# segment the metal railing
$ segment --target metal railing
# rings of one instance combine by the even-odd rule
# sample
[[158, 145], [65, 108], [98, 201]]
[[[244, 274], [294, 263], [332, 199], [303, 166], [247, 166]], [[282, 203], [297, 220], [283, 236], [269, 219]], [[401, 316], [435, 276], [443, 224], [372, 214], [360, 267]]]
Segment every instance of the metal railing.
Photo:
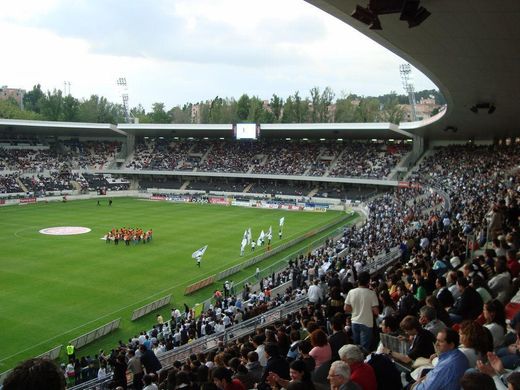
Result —
[[[254, 333], [258, 327], [265, 327], [278, 321], [282, 321], [290, 314], [294, 313], [307, 304], [308, 299], [305, 297], [274, 308], [263, 313], [255, 317], [232, 326], [219, 333], [214, 334], [197, 339], [189, 343], [157, 356], [162, 365], [163, 369], [168, 369], [172, 367], [174, 362], [178, 360], [183, 361], [187, 359], [191, 354], [195, 354], [203, 352], [209, 352], [217, 348], [220, 342], [228, 343], [236, 340], [248, 334]], [[110, 374], [107, 378], [99, 379], [94, 379], [74, 386], [68, 389], [70, 390], [104, 389], [112, 379]]]

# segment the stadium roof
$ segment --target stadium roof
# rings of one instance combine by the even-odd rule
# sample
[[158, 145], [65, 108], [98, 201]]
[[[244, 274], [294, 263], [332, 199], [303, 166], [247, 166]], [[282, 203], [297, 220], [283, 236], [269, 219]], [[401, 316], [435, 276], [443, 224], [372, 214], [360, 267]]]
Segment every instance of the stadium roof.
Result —
[[89, 136], [96, 137], [119, 136], [126, 134], [118, 129], [116, 125], [104, 123], [89, 123], [69, 122], [47, 121], [20, 120], [10, 119], [0, 119], [0, 131], [6, 133], [12, 131], [19, 135], [22, 134], [46, 136], [80, 136], [84, 137]]
[[[7, 133], [12, 131], [19, 135], [21, 134], [45, 136], [84, 137], [110, 137], [130, 135], [156, 137], [173, 137], [177, 136], [182, 138], [193, 137], [201, 138], [206, 137], [214, 138], [219, 137], [230, 138], [234, 137], [232, 124], [121, 124], [117, 125], [107, 124], [66, 122], [0, 119], [0, 132]], [[298, 138], [306, 137], [315, 139], [322, 138], [331, 139], [335, 138], [352, 139], [406, 139], [411, 138], [412, 134], [401, 129], [396, 125], [389, 123], [326, 123], [306, 124], [261, 124], [261, 133], [271, 138], [285, 138], [289, 137]]]
[[[261, 134], [273, 138], [299, 137], [318, 138], [370, 139], [387, 139], [391, 138], [398, 139], [411, 138], [412, 134], [402, 130], [396, 125], [389, 123], [322, 123], [312, 124], [307, 123], [303, 124], [261, 124]], [[208, 137], [233, 137], [233, 132], [232, 125], [228, 124], [219, 125], [211, 124], [204, 125], [202, 124], [119, 124], [118, 129], [130, 134], [138, 136], [151, 136]]]
[[[436, 116], [420, 122], [401, 123], [399, 127], [387, 123], [327, 124], [262, 124], [262, 132], [274, 137], [353, 138], [409, 138], [411, 133], [430, 139], [470, 140], [516, 137], [520, 136], [520, 116], [517, 112], [520, 104], [520, 0], [491, 1], [487, 0], [423, 0], [419, 3], [432, 14], [421, 24], [410, 29], [407, 22], [399, 19], [399, 13], [379, 15], [382, 30], [370, 30], [367, 25], [350, 16], [358, 4], [364, 8], [370, 3], [387, 7], [391, 4], [415, 3], [419, 0], [305, 0], [340, 19], [395, 53], [425, 73], [438, 87], [448, 102], [447, 109]], [[165, 125], [159, 124], [121, 125], [7, 120], [0, 120], [0, 131], [15, 130], [19, 133], [72, 136], [103, 136], [132, 134], [142, 136], [209, 136], [227, 137], [232, 136], [230, 125]], [[343, 50], [349, 50], [347, 41]]]
[[[431, 139], [486, 139], [520, 136], [520, 116], [517, 111], [520, 106], [520, 8], [520, 0], [491, 1], [487, 0], [422, 0], [420, 4], [432, 14], [418, 27], [409, 28], [407, 22], [399, 20], [399, 13], [379, 15], [382, 30], [370, 30], [367, 25], [350, 16], [358, 4], [365, 8], [369, 2], [387, 5], [400, 1], [376, 0], [305, 0], [310, 3], [340, 19], [406, 60], [422, 71], [438, 86], [448, 103], [447, 111], [437, 122], [402, 124], [401, 128]], [[497, 108], [492, 113], [488, 113], [490, 106]], [[348, 50], [349, 43], [345, 42], [344, 50]], [[473, 106], [478, 113], [470, 111]]]

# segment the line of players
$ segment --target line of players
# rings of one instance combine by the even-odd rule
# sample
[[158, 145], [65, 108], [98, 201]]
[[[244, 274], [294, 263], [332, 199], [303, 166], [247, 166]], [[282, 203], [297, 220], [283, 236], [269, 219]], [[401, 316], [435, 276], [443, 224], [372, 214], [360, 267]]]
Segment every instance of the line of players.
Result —
[[117, 229], [113, 228], [105, 237], [106, 243], [109, 244], [112, 242], [117, 246], [121, 240], [129, 247], [130, 243], [137, 244], [141, 243], [145, 244], [151, 242], [153, 234], [152, 228], [146, 231], [140, 228], [133, 229], [122, 227], [124, 228]]

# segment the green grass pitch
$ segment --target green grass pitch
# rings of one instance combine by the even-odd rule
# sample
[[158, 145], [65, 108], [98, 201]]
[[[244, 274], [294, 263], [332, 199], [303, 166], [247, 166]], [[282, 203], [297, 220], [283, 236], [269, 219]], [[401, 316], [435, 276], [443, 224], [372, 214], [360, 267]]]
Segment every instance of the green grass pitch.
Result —
[[[277, 236], [279, 217], [285, 217], [283, 242], [327, 223], [339, 216], [338, 212], [315, 213], [192, 204], [178, 204], [117, 197], [110, 208], [105, 198], [98, 207], [95, 200], [4, 207], [0, 209], [0, 332], [5, 338], [0, 354], [0, 372], [5, 371], [23, 359], [40, 354], [117, 318], [121, 317], [123, 322], [115, 337], [125, 340], [139, 329], [146, 329], [153, 323], [154, 313], [133, 323], [129, 319], [133, 310], [168, 294], [173, 294], [173, 307], [185, 302], [191, 305], [207, 298], [208, 293], [184, 297], [185, 286], [252, 257], [248, 248], [244, 257], [239, 256], [241, 239], [245, 228], [252, 227], [253, 239], [272, 225], [274, 245], [280, 243]], [[101, 239], [109, 229], [121, 226], [154, 229], [153, 243], [131, 246], [107, 244]], [[40, 234], [38, 230], [54, 226], [83, 226], [92, 229], [91, 233], [69, 236], [51, 236]], [[209, 246], [198, 269], [191, 254], [204, 245]], [[166, 319], [169, 315], [169, 306], [160, 310]], [[93, 351], [104, 344], [97, 342], [90, 347]], [[85, 347], [78, 354], [89, 353], [89, 348]]]

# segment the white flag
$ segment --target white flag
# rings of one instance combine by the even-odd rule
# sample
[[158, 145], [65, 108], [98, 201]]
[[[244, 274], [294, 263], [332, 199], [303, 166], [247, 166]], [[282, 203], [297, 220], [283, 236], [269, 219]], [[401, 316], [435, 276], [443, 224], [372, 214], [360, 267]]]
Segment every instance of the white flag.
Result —
[[250, 244], [252, 239], [252, 233], [251, 228], [248, 228], [247, 235], [247, 244]]
[[248, 230], [247, 228], [244, 232], [243, 238], [247, 239], [248, 234]]
[[241, 242], [241, 251], [243, 251], [247, 244], [247, 240], [245, 237]]
[[272, 226], [270, 226], [267, 234], [268, 236], [272, 236]]
[[279, 221], [279, 225], [280, 227], [284, 225], [285, 217], [281, 217]]
[[205, 246], [199, 249], [192, 254], [192, 258], [195, 259], [201, 259], [204, 254], [208, 246], [209, 245], [205, 245]]

